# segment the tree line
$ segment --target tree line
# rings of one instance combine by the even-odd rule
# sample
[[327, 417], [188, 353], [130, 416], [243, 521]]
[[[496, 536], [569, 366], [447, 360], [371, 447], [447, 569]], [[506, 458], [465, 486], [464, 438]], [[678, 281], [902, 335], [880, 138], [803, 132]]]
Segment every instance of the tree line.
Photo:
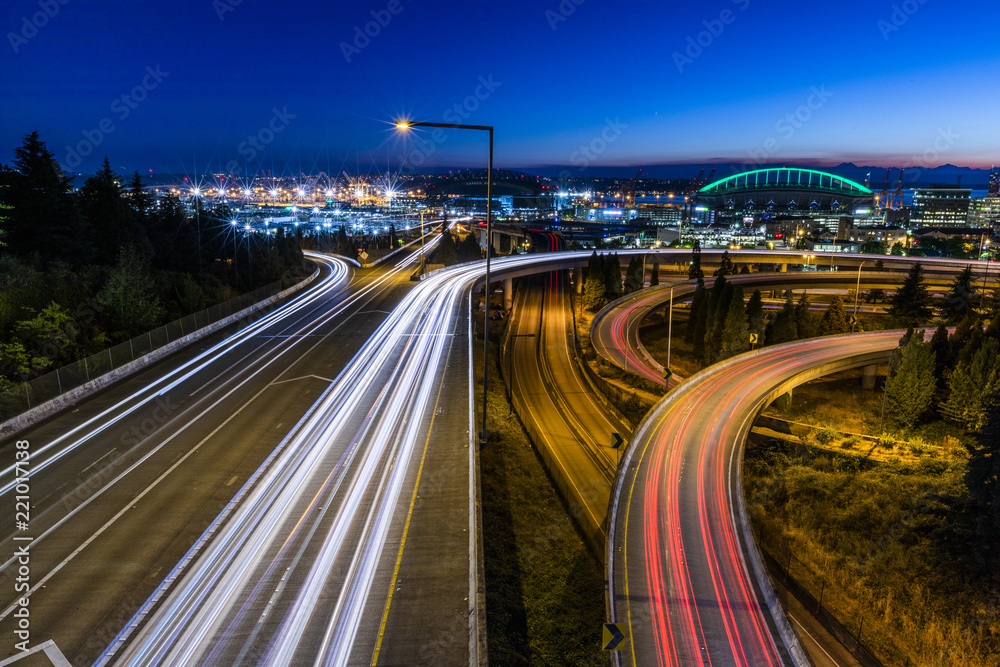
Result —
[[86, 356], [178, 318], [278, 280], [304, 274], [306, 269], [298, 239], [280, 234], [265, 237], [242, 233], [231, 224], [231, 211], [225, 206], [207, 208], [198, 200], [192, 213], [172, 194], [154, 201], [137, 171], [128, 180], [114, 171], [106, 157], [100, 169], [76, 190], [36, 131], [15, 148], [13, 162], [0, 165], [0, 390]]

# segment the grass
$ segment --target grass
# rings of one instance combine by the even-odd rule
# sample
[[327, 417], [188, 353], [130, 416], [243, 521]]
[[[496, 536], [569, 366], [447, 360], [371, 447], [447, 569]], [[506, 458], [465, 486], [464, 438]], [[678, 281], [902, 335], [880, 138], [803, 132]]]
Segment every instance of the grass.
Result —
[[[480, 454], [487, 623], [489, 663], [497, 665], [544, 665], [605, 666], [607, 661], [600, 649], [601, 630], [605, 617], [603, 567], [592, 554], [529, 441], [517, 417], [507, 402], [502, 382], [492, 381], [488, 399], [489, 447]], [[495, 358], [491, 355], [491, 379], [500, 378]], [[481, 365], [481, 350], [474, 358]]]
[[959, 441], [939, 427], [924, 429], [937, 436], [938, 445], [914, 436], [904, 441], [888, 435], [880, 445], [843, 433], [878, 421], [863, 391], [832, 390], [830, 385], [796, 393], [790, 412], [799, 420], [822, 424], [826, 427], [802, 441], [755, 438], [747, 447], [744, 460], [745, 491], [752, 522], [761, 536], [761, 546], [782, 563], [790, 562], [790, 575], [817, 596], [823, 590], [823, 604], [853, 633], [863, 624], [862, 642], [886, 665], [955, 665], [959, 667], [1000, 664], [1000, 588], [995, 577], [983, 582], [953, 556], [960, 548], [951, 522], [964, 494], [964, 461]]

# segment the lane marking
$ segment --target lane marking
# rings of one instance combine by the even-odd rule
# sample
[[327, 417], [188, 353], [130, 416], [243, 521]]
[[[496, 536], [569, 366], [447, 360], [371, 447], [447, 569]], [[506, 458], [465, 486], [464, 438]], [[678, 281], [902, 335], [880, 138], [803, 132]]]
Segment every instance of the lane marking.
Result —
[[[386, 626], [391, 605], [396, 587], [403, 554], [415, 504], [417, 498], [426, 456], [431, 438], [447, 373], [442, 373], [438, 391], [432, 412], [424, 447], [417, 473], [415, 484], [408, 511], [389, 589], [389, 593], [380, 625], [371, 664], [372, 667], [377, 665]], [[453, 347], [450, 345], [444, 361], [446, 368], [449, 363]], [[475, 507], [469, 510], [474, 511]]]

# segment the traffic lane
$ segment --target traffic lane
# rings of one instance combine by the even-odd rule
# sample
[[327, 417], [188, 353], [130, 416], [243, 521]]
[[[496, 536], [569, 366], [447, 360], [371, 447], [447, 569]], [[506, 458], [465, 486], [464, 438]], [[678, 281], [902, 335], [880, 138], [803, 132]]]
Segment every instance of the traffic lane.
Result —
[[548, 465], [557, 466], [562, 472], [553, 471], [553, 477], [564, 480], [567, 487], [564, 491], [574, 517], [583, 524], [588, 535], [603, 535], [611, 484], [605, 472], [596, 462], [592, 454], [580, 440], [578, 433], [568, 425], [563, 410], [550, 393], [543, 379], [543, 371], [540, 366], [538, 333], [543, 313], [543, 293], [541, 289], [526, 288], [519, 291], [518, 328], [512, 352], [516, 361], [513, 365], [513, 389], [522, 399], [526, 413], [521, 419], [530, 422], [529, 431], [542, 441], [534, 443]]
[[[418, 298], [395, 311], [386, 328], [368, 342], [304, 423], [292, 434], [274, 466], [268, 470], [195, 559], [163, 601], [152, 608], [143, 627], [125, 651], [115, 652], [115, 659], [147, 659], [140, 656], [212, 656], [232, 657], [239, 646], [229, 643], [263, 607], [272, 585], [263, 578], [281, 570], [292, 548], [303, 555], [302, 565], [291, 572], [287, 590], [277, 591], [267, 616], [282, 619], [276, 629], [270, 621], [261, 633], [243, 646], [255, 651], [270, 637], [265, 659], [283, 660], [321, 653], [342, 659], [355, 648], [355, 638], [364, 610], [384, 537], [383, 522], [394, 511], [420, 423], [412, 416], [424, 413], [434, 367], [448, 341], [440, 333], [456, 292], [453, 285], [437, 291], [437, 282], [421, 286]], [[299, 528], [316, 522], [305, 517], [320, 509], [319, 521], [328, 521], [321, 539], [302, 534]], [[343, 606], [330, 607], [336, 600], [318, 593], [336, 580]], [[350, 455], [331, 465], [343, 443], [350, 443]], [[364, 407], [373, 393], [379, 398], [370, 410]], [[228, 582], [223, 590], [214, 588], [221, 577]], [[360, 419], [369, 425], [361, 431], [355, 422]], [[317, 483], [329, 490], [315, 492]], [[221, 559], [226, 567], [215, 571]], [[352, 563], [344, 573], [342, 563]]]
[[[674, 299], [678, 300], [693, 293], [697, 283], [687, 281], [661, 284], [654, 288], [647, 288], [627, 296], [615, 307], [603, 312], [592, 322], [591, 335], [597, 353], [609, 361], [662, 385], [661, 366], [640, 353], [641, 345], [640, 329], [644, 320], [653, 313], [666, 307], [670, 300], [671, 284], [674, 288]], [[773, 285], [786, 287], [798, 285], [807, 290], [813, 288], [846, 287], [851, 288], [857, 284], [857, 274], [846, 272], [842, 274], [832, 273], [752, 274], [731, 276], [727, 278], [731, 283], [747, 287]], [[905, 275], [874, 274], [861, 274], [860, 283], [867, 288], [893, 289], [901, 285]], [[934, 284], [946, 286], [946, 281], [932, 280]]]
[[[690, 600], [707, 600], [712, 614], [724, 613], [721, 636], [751, 639], [755, 645], [761, 636], [759, 620], [741, 618], [731, 611], [752, 607], [760, 592], [748, 590], [742, 556], [731, 532], [732, 499], [722, 502], [729, 489], [738, 489], [738, 456], [733, 456], [735, 450], [720, 451], [718, 444], [733, 435], [726, 430], [740, 427], [734, 417], [747, 409], [746, 401], [761, 400], [758, 394], [809, 367], [841, 355], [844, 337], [818, 352], [804, 345], [786, 351], [772, 366], [758, 356], [743, 360], [745, 366], [730, 366], [714, 387], [704, 380], [686, 385], [664, 415], [658, 412], [639, 450], [639, 461], [630, 468], [630, 495], [625, 514], [625, 580], [616, 578], [620, 590], [641, 589], [643, 579], [652, 590], [662, 569], [661, 546], [674, 566], [664, 570], [669, 576], [684, 575], [668, 582], [664, 590], [645, 593], [648, 623], [631, 623], [640, 648], [652, 657], [663, 646], [678, 644], [695, 645], [704, 638], [702, 602], [692, 610]], [[853, 348], [860, 351], [881, 350], [898, 332], [873, 336]], [[663, 634], [675, 619], [686, 628], [677, 641]], [[714, 389], [724, 399], [706, 403], [704, 395]], [[681, 515], [681, 508], [697, 508], [694, 514]], [[721, 650], [706, 643], [706, 650], [715, 655]], [[721, 642], [723, 654], [733, 651]], [[681, 592], [680, 601], [668, 599]], [[634, 615], [634, 604], [626, 609]], [[643, 625], [653, 626], [647, 633]], [[689, 589], [695, 596], [683, 594]]]
[[470, 463], [469, 386], [454, 379], [469, 377], [468, 325], [459, 314], [449, 355], [441, 372], [440, 392], [433, 413], [423, 417], [428, 433], [426, 448], [407, 480], [407, 492], [394, 520], [397, 526], [385, 548], [386, 562], [379, 568], [382, 597], [372, 596], [376, 622], [362, 624], [365, 639], [358, 646], [375, 646], [377, 653], [357, 654], [380, 666], [468, 664], [470, 645], [470, 615], [475, 613], [475, 598], [470, 593], [470, 578], [472, 574], [470, 533], [471, 491]]
[[[334, 363], [338, 353], [343, 349], [340, 345], [331, 345], [329, 349], [320, 351], [319, 357], [328, 363]], [[301, 368], [297, 368], [294, 364], [290, 369], [293, 372], [298, 371], [304, 378], [310, 375], [309, 371], [315, 371], [319, 364], [315, 362], [304, 362]], [[273, 415], [272, 423], [279, 425], [285, 420], [289, 428], [292, 422], [287, 422], [288, 417], [294, 417], [294, 410], [284, 410], [282, 416]], [[309, 395], [304, 395], [299, 399], [301, 407], [300, 410], [303, 410], [311, 404], [317, 394], [316, 390], [307, 394]], [[265, 443], [269, 442], [271, 444], [265, 444], [261, 449], [257, 457], [258, 460], [267, 453], [268, 449], [275, 443], [261, 439], [261, 443]], [[214, 518], [216, 510], [212, 509], [204, 512], [205, 523], [212, 518]], [[240, 451], [237, 441], [230, 449], [234, 451]], [[254, 416], [260, 417], [262, 416], [267, 417], [266, 410], [258, 413]], [[230, 493], [234, 492], [240, 486], [233, 484]], [[282, 393], [286, 395], [291, 396], [286, 387]], [[346, 358], [342, 358], [339, 363], [346, 363]], [[104, 517], [98, 517], [96, 512], [93, 517], [99, 519]], [[222, 415], [229, 414], [224, 409]], [[266, 434], [269, 430], [265, 428], [263, 430]], [[98, 569], [100, 566], [100, 559], [98, 559]], [[288, 368], [283, 368], [282, 371], [289, 370]], [[190, 489], [184, 493], [191, 493]], [[73, 546], [71, 540], [69, 546]], [[222, 449], [226, 449], [225, 444]], [[249, 430], [253, 429], [244, 429], [244, 431]], [[113, 504], [108, 507], [114, 507]]]
[[617, 433], [627, 440], [630, 431], [601, 404], [597, 402], [592, 389], [582, 374], [571, 332], [574, 325], [570, 300], [564, 274], [555, 272], [548, 275], [549, 287], [547, 291], [545, 322], [543, 333], [544, 358], [554, 385], [559, 389], [559, 397], [567, 407], [582, 443], [598, 455], [600, 463], [612, 476], [617, 463], [618, 453], [612, 445], [613, 434]]

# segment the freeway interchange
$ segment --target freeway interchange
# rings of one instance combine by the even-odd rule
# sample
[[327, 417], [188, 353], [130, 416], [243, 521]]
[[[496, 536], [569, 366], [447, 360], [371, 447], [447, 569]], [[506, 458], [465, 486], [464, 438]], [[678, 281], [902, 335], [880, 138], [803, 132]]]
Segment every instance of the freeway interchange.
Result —
[[[322, 269], [314, 283], [269, 316], [163, 361], [18, 436], [31, 444], [31, 636], [51, 639], [74, 664], [484, 664], [485, 652], [476, 490], [472, 292], [483, 280], [482, 261], [438, 271], [415, 283], [408, 280], [416, 255], [405, 254], [395, 267], [357, 274], [335, 257], [311, 255]], [[596, 403], [578, 407], [591, 391], [571, 361], [563, 270], [585, 265], [589, 252], [494, 259], [497, 278], [543, 273], [541, 286], [520, 293], [518, 328], [507, 352], [515, 394], [539, 414], [535, 431], [560, 439], [570, 479], [598, 477], [581, 499], [594, 515], [593, 541], [607, 543], [611, 619], [628, 622], [635, 663], [685, 664], [711, 654], [714, 664], [786, 664], [800, 657], [764, 576], [755, 568], [739, 483], [739, 452], [749, 417], [781, 387], [844, 363], [870, 363], [896, 345], [890, 335], [851, 336], [814, 346], [794, 344], [742, 356], [738, 377], [693, 377], [660, 403], [640, 426], [614, 476], [616, 456], [597, 434], [615, 426]], [[0, 617], [0, 633], [11, 637], [17, 626], [14, 585], [8, 583]], [[5, 502], [10, 502], [15, 472], [8, 464], [0, 477]], [[14, 526], [3, 526], [3, 553], [14, 554]], [[568, 415], [569, 435], [558, 436], [557, 420]], [[9, 557], [2, 570], [10, 583], [17, 563]], [[535, 371], [521, 360], [535, 348]], [[571, 433], [593, 441], [582, 451]], [[528, 344], [532, 330], [546, 354]]]

